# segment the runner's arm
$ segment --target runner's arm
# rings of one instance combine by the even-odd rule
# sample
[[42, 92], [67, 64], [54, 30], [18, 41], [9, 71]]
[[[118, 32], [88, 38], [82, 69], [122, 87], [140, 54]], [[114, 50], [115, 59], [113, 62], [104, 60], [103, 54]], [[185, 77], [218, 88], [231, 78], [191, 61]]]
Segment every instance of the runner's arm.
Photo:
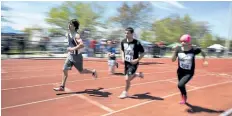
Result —
[[144, 52], [140, 54], [138, 60], [138, 62], [144, 57], [145, 53], [146, 52]]
[[203, 58], [203, 64], [204, 66], [208, 66], [208, 62], [206, 58], [206, 53], [202, 50], [201, 49], [201, 54]]
[[81, 39], [79, 34], [76, 34], [75, 40], [77, 40], [75, 41], [79, 43], [80, 44], [75, 43], [78, 45], [74, 47], [74, 50], [77, 50], [85, 47], [84, 46], [82, 39]]
[[175, 62], [177, 57], [177, 54], [178, 50], [177, 52], [178, 47], [176, 47], [174, 52], [172, 56], [172, 62]]
[[207, 61], [206, 57], [206, 53], [202, 50], [201, 49], [201, 54], [203, 58], [203, 61]]
[[124, 49], [123, 42], [121, 42], [121, 49], [120, 51], [121, 55], [122, 61], [123, 63], [125, 59], [124, 58]]
[[124, 52], [125, 51], [121, 50], [121, 56], [123, 63], [124, 61]]

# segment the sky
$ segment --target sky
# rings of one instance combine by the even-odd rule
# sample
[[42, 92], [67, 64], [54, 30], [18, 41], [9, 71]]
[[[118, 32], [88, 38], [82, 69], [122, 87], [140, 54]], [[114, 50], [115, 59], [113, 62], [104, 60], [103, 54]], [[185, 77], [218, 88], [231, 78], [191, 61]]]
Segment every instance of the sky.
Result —
[[[185, 14], [189, 14], [193, 21], [204, 21], [209, 23], [211, 30], [213, 35], [217, 35], [226, 38], [229, 36], [229, 26], [232, 26], [232, 10], [229, 14], [229, 8], [231, 3], [231, 10], [232, 8], [232, 2], [226, 1], [225, 2], [219, 1], [218, 2], [214, 1], [205, 1], [207, 2], [199, 1], [194, 1], [192, 2], [188, 1], [186, 2], [182, 1], [178, 2], [172, 1], [154, 1], [150, 2], [153, 7], [154, 11], [153, 16], [150, 17], [157, 20], [171, 15], [172, 14], [178, 14], [183, 17]], [[62, 1], [40, 1], [33, 2], [35, 1], [2, 1], [1, 4], [11, 8], [9, 12], [1, 11], [3, 15], [7, 15], [13, 23], [1, 23], [2, 27], [6, 25], [11, 26], [16, 29], [22, 30], [26, 27], [29, 27], [37, 25], [44, 27], [50, 27], [44, 20], [46, 17], [48, 12], [51, 8], [56, 7], [62, 4]], [[107, 20], [110, 16], [114, 16], [117, 12], [117, 8], [121, 6], [123, 2], [121, 1], [105, 1], [97, 2], [106, 7], [105, 9], [104, 16], [102, 20]]]

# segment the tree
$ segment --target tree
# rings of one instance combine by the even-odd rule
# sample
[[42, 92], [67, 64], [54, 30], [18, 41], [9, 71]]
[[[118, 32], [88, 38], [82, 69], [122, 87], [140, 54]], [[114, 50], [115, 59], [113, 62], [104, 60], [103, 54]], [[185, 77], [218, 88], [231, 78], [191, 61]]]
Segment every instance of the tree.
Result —
[[116, 39], [120, 39], [125, 37], [124, 32], [124, 30], [114, 30], [116, 31], [112, 31], [107, 37], [107, 39], [111, 39], [115, 40]]
[[206, 48], [211, 45], [214, 44], [213, 37], [211, 34], [208, 33], [206, 34], [201, 38], [200, 45], [202, 48]]
[[214, 44], [215, 43], [220, 44], [224, 46], [225, 42], [226, 39], [218, 36], [215, 36]]
[[192, 37], [192, 43], [198, 45], [199, 45], [199, 41], [198, 40], [200, 39], [207, 34], [208, 34], [207, 37], [209, 37], [210, 33], [208, 23], [204, 22], [194, 22], [189, 15], [185, 15], [182, 19], [180, 16], [176, 15], [171, 15], [173, 16], [170, 16], [161, 20], [154, 22], [152, 26], [152, 30], [153, 30], [156, 36], [156, 40], [159, 41], [165, 41], [169, 43], [176, 42], [178, 42], [181, 35], [186, 34], [190, 34]]
[[140, 2], [136, 3], [131, 6], [126, 2], [124, 2], [122, 6], [119, 8], [117, 10], [119, 14], [115, 16], [111, 17], [110, 16], [110, 21], [115, 22], [113, 23], [120, 24], [123, 28], [130, 27], [146, 27], [151, 25], [148, 22], [149, 19], [151, 14], [152, 8], [151, 4], [148, 3], [150, 2]]
[[143, 31], [140, 38], [145, 41], [154, 42], [155, 40], [153, 32], [149, 31]]
[[80, 23], [80, 28], [81, 30], [85, 30], [86, 28], [90, 29], [94, 29], [94, 25], [95, 26], [99, 24], [98, 19], [101, 18], [101, 12], [103, 12], [104, 8], [97, 4], [92, 4], [77, 2], [64, 2], [63, 4], [57, 7], [52, 8], [48, 13], [48, 18], [45, 19], [47, 23], [54, 25], [55, 28], [60, 28], [64, 30], [67, 30], [68, 28], [68, 21], [69, 21], [74, 18], [78, 19]]
[[191, 34], [191, 30], [193, 26], [192, 20], [190, 16], [189, 15], [185, 15], [183, 19], [182, 20], [182, 25], [181, 25], [183, 29], [183, 32], [186, 33]]
[[169, 18], [166, 18], [162, 20], [157, 21], [153, 24], [152, 29], [154, 32], [156, 37], [156, 41], [165, 41], [169, 43], [176, 42], [178, 41], [178, 39], [183, 32], [183, 29], [180, 24], [182, 24], [181, 20], [177, 17], [176, 16], [173, 20], [173, 18], [167, 17]]

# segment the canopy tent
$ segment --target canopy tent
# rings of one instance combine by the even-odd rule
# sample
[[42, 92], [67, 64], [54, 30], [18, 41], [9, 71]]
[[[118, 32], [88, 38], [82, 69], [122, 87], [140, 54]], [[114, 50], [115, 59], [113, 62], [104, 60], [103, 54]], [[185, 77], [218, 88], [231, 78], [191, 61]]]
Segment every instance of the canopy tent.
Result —
[[170, 44], [166, 47], [173, 48], [174, 48], [178, 46], [181, 46], [181, 44], [176, 42], [171, 44]]
[[206, 48], [213, 49], [221, 50], [227, 48], [219, 44], [214, 44]]

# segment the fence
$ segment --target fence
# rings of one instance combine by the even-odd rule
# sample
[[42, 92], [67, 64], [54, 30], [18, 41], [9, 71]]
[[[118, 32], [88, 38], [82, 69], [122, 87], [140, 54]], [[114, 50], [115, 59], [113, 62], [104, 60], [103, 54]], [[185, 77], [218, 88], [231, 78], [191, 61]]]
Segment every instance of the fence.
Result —
[[[59, 57], [59, 56], [62, 57], [65, 56], [61, 54], [67, 54], [66, 50], [68, 45], [67, 41], [65, 41], [65, 37], [61, 38], [60, 40], [64, 39], [63, 41], [57, 41], [56, 38], [44, 38], [39, 41], [31, 41], [26, 38], [21, 38], [10, 37], [6, 38], [2, 38], [1, 41], [1, 50], [2, 54], [11, 55], [16, 55], [21, 54], [28, 55], [26, 54], [33, 55], [46, 55], [51, 57], [55, 55]], [[98, 58], [106, 57], [106, 49], [107, 45], [101, 40], [97, 40], [97, 42], [94, 46], [96, 47], [91, 47], [91, 40], [89, 39], [84, 39], [85, 48], [82, 50], [85, 57], [100, 57]], [[145, 57], [156, 58], [160, 57], [169, 56], [170, 57], [172, 53], [172, 49], [170, 48], [165, 47], [161, 47], [154, 45], [143, 45], [146, 53]], [[217, 51], [210, 49], [206, 49], [208, 50], [205, 50], [209, 56], [216, 57], [221, 57], [224, 55], [224, 51], [219, 52], [215, 52]], [[116, 56], [120, 57], [120, 41], [119, 41], [114, 44], [114, 45], [116, 49]], [[228, 55], [232, 56], [231, 51]]]

